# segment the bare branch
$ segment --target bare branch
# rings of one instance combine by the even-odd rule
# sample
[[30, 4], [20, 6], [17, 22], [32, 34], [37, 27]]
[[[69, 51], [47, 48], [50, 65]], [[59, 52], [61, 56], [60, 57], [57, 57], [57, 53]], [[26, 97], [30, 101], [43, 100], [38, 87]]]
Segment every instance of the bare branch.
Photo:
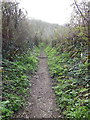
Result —
[[74, 2], [79, 12], [86, 22], [88, 22], [88, 19], [84, 16], [79, 7], [76, 1], [77, 0], [74, 0]]

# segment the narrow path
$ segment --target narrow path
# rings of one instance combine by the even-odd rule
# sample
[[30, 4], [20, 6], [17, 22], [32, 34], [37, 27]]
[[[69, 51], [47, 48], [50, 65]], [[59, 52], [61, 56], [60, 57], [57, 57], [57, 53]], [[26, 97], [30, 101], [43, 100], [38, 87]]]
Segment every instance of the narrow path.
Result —
[[57, 111], [57, 109], [55, 101], [55, 96], [52, 90], [51, 84], [50, 77], [48, 73], [47, 62], [46, 56], [45, 55], [43, 51], [40, 56], [40, 61], [38, 70], [35, 76], [33, 77], [32, 82], [32, 89], [31, 96], [31, 100], [33, 104], [31, 108], [31, 112], [32, 110], [30, 117], [32, 118], [36, 117], [34, 118], [57, 118], [59, 115]]
[[48, 71], [47, 59], [44, 52], [41, 52], [41, 54], [39, 58], [40, 60], [38, 70], [36, 74], [34, 76], [31, 81], [32, 85], [30, 95], [31, 95], [29, 99], [28, 98], [28, 103], [26, 108], [25, 109], [27, 110], [22, 110], [17, 117], [22, 118], [20, 117], [29, 118], [57, 118], [61, 117], [59, 115], [58, 109], [56, 104], [55, 95], [52, 89], [50, 77]]

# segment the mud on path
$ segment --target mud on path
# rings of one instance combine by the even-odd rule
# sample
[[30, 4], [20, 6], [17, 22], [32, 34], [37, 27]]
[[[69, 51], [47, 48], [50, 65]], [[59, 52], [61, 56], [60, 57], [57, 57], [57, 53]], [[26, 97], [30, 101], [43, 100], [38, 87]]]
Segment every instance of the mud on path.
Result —
[[50, 77], [48, 71], [47, 59], [44, 52], [41, 52], [39, 59], [40, 59], [38, 70], [36, 74], [34, 76], [31, 81], [32, 85], [30, 95], [30, 97], [27, 103], [27, 107], [17, 116], [20, 118], [22, 117], [27, 118], [57, 118], [61, 117], [59, 115], [58, 109], [56, 104], [55, 95], [52, 89]]

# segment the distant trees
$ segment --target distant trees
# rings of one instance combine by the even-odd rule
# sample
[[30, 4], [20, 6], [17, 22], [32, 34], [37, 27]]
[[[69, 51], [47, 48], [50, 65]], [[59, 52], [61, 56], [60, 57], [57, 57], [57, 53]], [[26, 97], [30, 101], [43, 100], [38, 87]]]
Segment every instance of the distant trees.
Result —
[[[7, 57], [8, 54], [11, 60], [11, 56], [15, 55], [17, 53], [21, 53], [29, 47], [32, 48], [34, 44], [38, 46], [39, 42], [45, 41], [44, 42], [52, 44], [52, 46], [62, 46], [62, 51], [67, 50], [68, 50], [68, 47], [71, 46], [79, 48], [80, 47], [82, 52], [84, 50], [86, 55], [86, 47], [88, 47], [90, 36], [88, 31], [90, 30], [90, 27], [88, 27], [90, 23], [90, 19], [89, 14], [90, 14], [89, 5], [87, 1], [87, 0], [82, 1], [81, 3], [77, 3], [76, 0], [74, 0], [73, 7], [73, 15], [72, 13], [70, 24], [65, 24], [67, 25], [62, 26], [55, 24], [51, 25], [53, 24], [46, 23], [39, 20], [31, 20], [27, 18], [27, 13], [23, 12], [21, 8], [19, 8], [19, 3], [15, 2], [3, 2], [2, 5], [2, 12], [3, 14], [2, 18], [3, 20], [2, 25], [3, 49], [3, 56], [6, 57]], [[90, 56], [89, 54], [88, 56]], [[6, 54], [7, 52], [7, 55]]]
[[30, 26], [28, 21], [27, 14], [23, 13], [22, 9], [20, 8], [19, 7], [19, 3], [15, 2], [2, 2], [2, 41], [3, 53], [3, 57], [5, 58], [9, 58], [7, 59], [12, 60], [14, 55], [17, 53], [17, 54], [21, 53], [27, 49], [29, 47], [30, 47], [29, 43], [31, 43], [31, 38], [29, 32]]
[[39, 42], [44, 41], [46, 41], [49, 37], [49, 39], [53, 38], [49, 36], [53, 36], [52, 27], [53, 29], [52, 25], [43, 22], [38, 20], [30, 20], [27, 16], [27, 12], [25, 11], [24, 13], [23, 11], [20, 7], [19, 9], [19, 3], [17, 2], [12, 2], [4, 1], [6, 2], [2, 2], [2, 46], [3, 58], [9, 59], [9, 60], [13, 61], [13, 57], [18, 54], [25, 52], [28, 48], [32, 48], [35, 45], [39, 46]]

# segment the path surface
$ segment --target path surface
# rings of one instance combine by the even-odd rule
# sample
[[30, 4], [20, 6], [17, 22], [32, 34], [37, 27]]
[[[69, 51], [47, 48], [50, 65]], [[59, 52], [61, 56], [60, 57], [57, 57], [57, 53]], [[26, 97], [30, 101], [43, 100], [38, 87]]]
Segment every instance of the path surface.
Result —
[[25, 110], [22, 112], [20, 112], [24, 114], [23, 115], [19, 115], [19, 117], [34, 118], [59, 118], [59, 114], [58, 109], [56, 105], [56, 102], [54, 93], [52, 89], [50, 77], [48, 72], [47, 59], [44, 53], [45, 52], [42, 52], [39, 58], [40, 60], [40, 61], [37, 73], [34, 76], [31, 81], [32, 82], [31, 93], [30, 91], [31, 96], [28, 102], [27, 108], [26, 112]]

